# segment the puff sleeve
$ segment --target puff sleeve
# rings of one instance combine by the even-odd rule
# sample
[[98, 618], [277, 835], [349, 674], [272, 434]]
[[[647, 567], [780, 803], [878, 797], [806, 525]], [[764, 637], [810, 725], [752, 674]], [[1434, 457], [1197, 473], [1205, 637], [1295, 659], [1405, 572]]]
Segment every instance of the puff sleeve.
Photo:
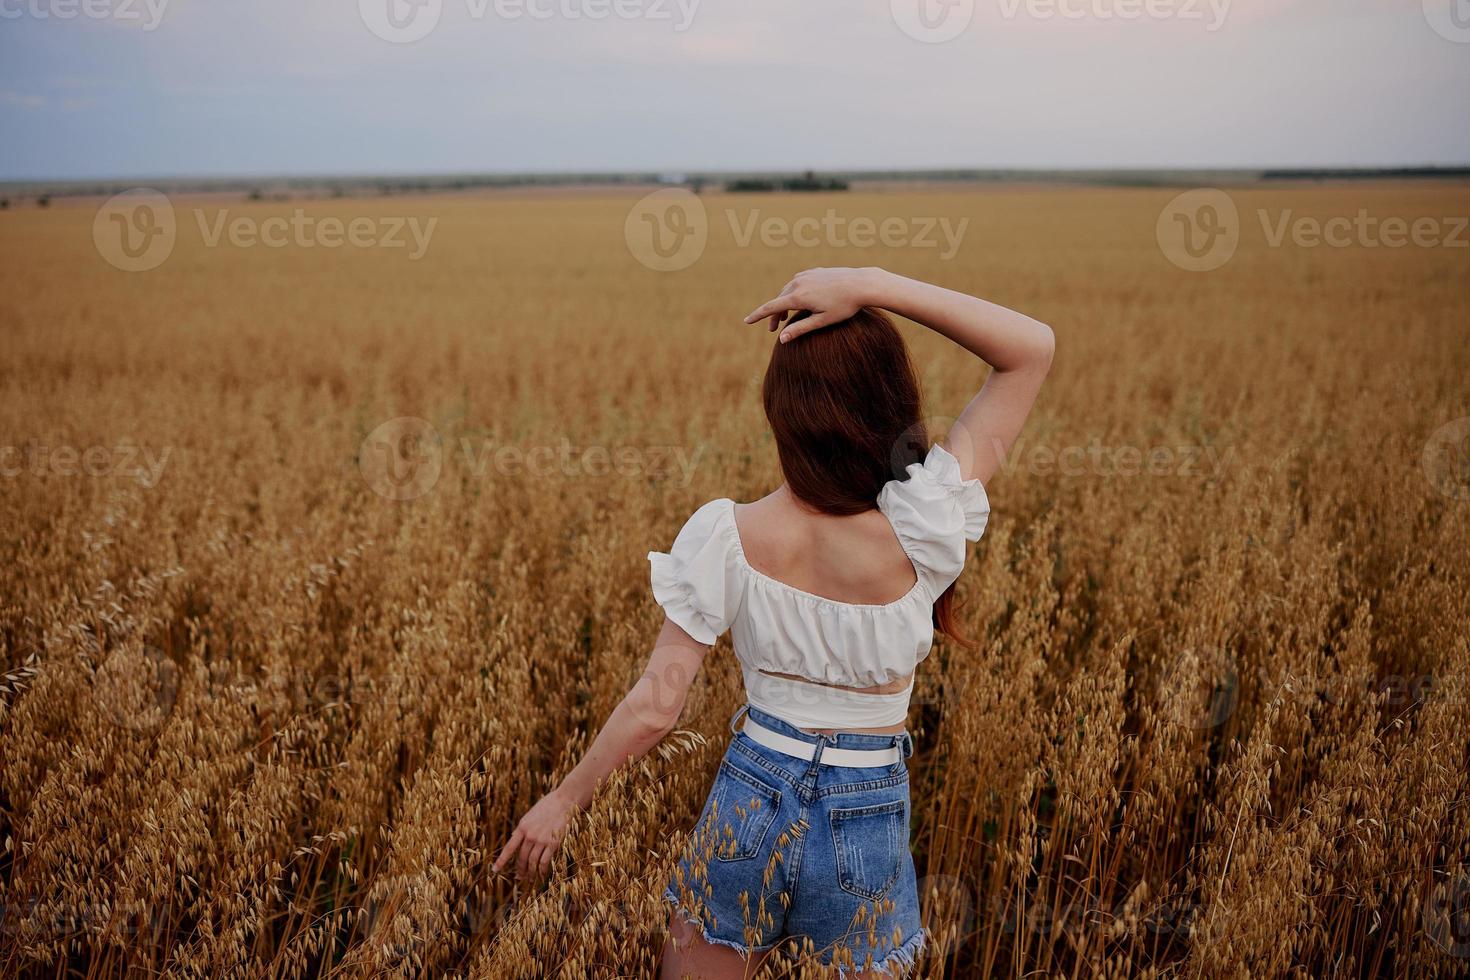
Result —
[[908, 465], [906, 479], [891, 481], [882, 488], [877, 501], [879, 508], [888, 518], [919, 575], [926, 584], [935, 599], [959, 577], [965, 562], [965, 541], [979, 541], [987, 525], [990, 508], [987, 495], [979, 479], [963, 480], [958, 460], [940, 444], [934, 444], [924, 462]]
[[699, 508], [684, 524], [668, 553], [649, 552], [652, 591], [656, 600], [670, 619], [701, 644], [712, 644], [728, 629], [738, 610], [741, 596], [738, 579], [729, 566], [730, 556], [729, 541], [725, 527], [729, 513], [729, 501], [716, 499]]

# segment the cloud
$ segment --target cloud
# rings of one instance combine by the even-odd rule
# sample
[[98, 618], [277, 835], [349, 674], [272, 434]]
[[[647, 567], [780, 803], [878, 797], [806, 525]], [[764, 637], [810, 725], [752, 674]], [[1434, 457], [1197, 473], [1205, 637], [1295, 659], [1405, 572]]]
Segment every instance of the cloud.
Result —
[[26, 110], [34, 110], [42, 108], [47, 104], [46, 96], [18, 92], [11, 90], [0, 90], [0, 105]]
[[[442, 0], [436, 27], [416, 43], [391, 43], [370, 31], [356, 0], [301, 4], [299, 0], [172, 0], [156, 32], [100, 30], [79, 21], [7, 20], [0, 36], [0, 120], [15, 132], [0, 160], [0, 174], [110, 176], [137, 169], [145, 173], [352, 172], [850, 167], [1191, 166], [1453, 162], [1470, 159], [1470, 130], [1455, 102], [1423, 93], [1462, 91], [1470, 81], [1470, 58], [1429, 28], [1418, 3], [1387, 0], [1232, 0], [1220, 30], [1205, 31], [1208, 21], [1089, 16], [1136, 0], [976, 0], [973, 22], [949, 42], [930, 45], [906, 34], [879, 0], [550, 0], [533, 0], [553, 17], [500, 16], [492, 0]], [[1027, 5], [1051, 2], [1090, 14], [1080, 18], [1036, 17]], [[1180, 10], [1220, 11], [1216, 0], [1178, 0]], [[583, 17], [590, 3], [624, 16]]]

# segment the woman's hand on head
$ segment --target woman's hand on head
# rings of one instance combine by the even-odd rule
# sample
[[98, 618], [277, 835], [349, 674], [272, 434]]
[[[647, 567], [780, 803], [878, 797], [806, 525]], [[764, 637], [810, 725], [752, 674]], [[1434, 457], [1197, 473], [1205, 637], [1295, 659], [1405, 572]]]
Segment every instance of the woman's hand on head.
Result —
[[772, 299], [758, 307], [745, 318], [747, 325], [768, 319], [770, 331], [782, 330], [779, 339], [783, 343], [802, 335], [848, 319], [866, 305], [872, 305], [875, 294], [874, 283], [882, 270], [870, 268], [813, 268], [799, 273]]

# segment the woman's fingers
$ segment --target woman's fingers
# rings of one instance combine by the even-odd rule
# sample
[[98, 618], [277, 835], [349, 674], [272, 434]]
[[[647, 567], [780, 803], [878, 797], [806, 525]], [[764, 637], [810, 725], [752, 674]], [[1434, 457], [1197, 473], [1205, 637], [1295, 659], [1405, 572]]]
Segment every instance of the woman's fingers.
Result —
[[518, 857], [518, 876], [524, 879], [529, 879], [533, 863], [537, 858], [542, 845], [530, 841], [527, 846], [523, 846]]
[[[769, 320], [769, 330], [773, 332], [786, 328], [789, 334], [789, 323], [795, 323], [794, 313], [812, 313], [814, 321], [818, 313], [817, 307], [830, 307], [840, 305], [829, 292], [818, 289], [813, 291], [814, 282], [809, 277], [815, 273], [820, 274], [827, 270], [816, 269], [803, 272], [788, 282], [776, 297], [761, 305], [744, 318], [744, 323], [751, 324], [764, 320]], [[837, 318], [825, 318], [818, 322], [803, 327], [795, 336], [836, 322]], [[783, 333], [783, 340], [791, 338]]]
[[498, 872], [514, 860], [514, 872], [517, 878], [528, 879], [545, 875], [549, 869], [555, 853], [555, 848], [549, 844], [532, 840], [527, 837], [522, 829], [518, 826], [492, 866], [492, 871]]
[[503, 848], [492, 867], [492, 871], [499, 872], [515, 854], [524, 837], [523, 832], [518, 826]]
[[752, 324], [762, 319], [790, 311], [802, 309], [801, 304], [796, 301], [794, 292], [777, 297], [763, 304], [744, 318], [744, 323]]
[[545, 867], [549, 866], [554, 850], [551, 844], [540, 843], [529, 850], [525, 864], [525, 876], [530, 880], [537, 880], [541, 875]]
[[783, 330], [778, 339], [782, 343], [786, 343], [798, 337], [830, 325], [840, 318], [828, 313], [822, 313], [795, 320]]
[[744, 319], [747, 324], [752, 324], [769, 317], [770, 321], [769, 329], [773, 332], [780, 328], [786, 313], [799, 307], [792, 305], [789, 301], [797, 286], [796, 277], [785, 284], [774, 299], [764, 304]]

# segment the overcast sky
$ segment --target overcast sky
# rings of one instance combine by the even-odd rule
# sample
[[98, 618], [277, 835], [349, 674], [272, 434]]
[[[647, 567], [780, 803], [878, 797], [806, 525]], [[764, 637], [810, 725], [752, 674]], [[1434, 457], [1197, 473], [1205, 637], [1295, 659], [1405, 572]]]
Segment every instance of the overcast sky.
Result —
[[1190, 167], [1470, 163], [1470, 0], [0, 0], [0, 179], [347, 173], [934, 167]]

